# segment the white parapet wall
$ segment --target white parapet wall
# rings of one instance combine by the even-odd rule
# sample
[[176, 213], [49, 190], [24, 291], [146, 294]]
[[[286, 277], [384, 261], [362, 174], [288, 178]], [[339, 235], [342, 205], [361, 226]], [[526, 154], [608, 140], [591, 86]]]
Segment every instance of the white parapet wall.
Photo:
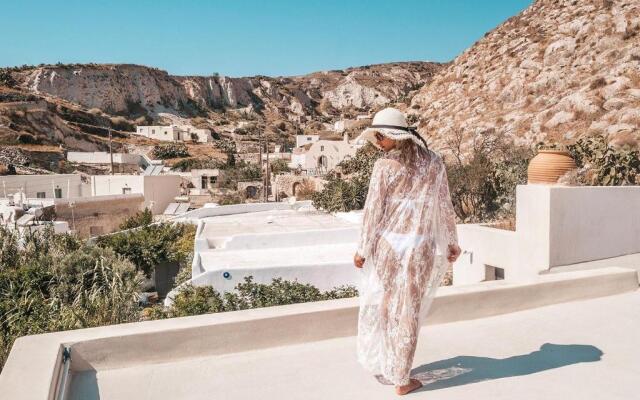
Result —
[[527, 280], [555, 266], [586, 262], [640, 252], [640, 186], [608, 187], [572, 187], [552, 185], [518, 185], [516, 196], [516, 231], [501, 230], [480, 224], [467, 224], [458, 226], [459, 241], [464, 253], [454, 265], [454, 284], [474, 283], [487, 279], [486, 272], [493, 267], [503, 268], [506, 280]]
[[[67, 152], [67, 160], [71, 162], [90, 164], [109, 164], [111, 161], [111, 155], [107, 152]], [[142, 155], [125, 153], [113, 153], [113, 162], [116, 164], [140, 164], [141, 156]]]

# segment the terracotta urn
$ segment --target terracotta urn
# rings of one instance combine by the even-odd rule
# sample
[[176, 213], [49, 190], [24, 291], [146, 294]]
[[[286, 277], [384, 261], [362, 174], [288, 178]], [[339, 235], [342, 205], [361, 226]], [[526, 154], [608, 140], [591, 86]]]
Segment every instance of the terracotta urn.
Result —
[[530, 161], [528, 168], [528, 184], [555, 184], [561, 176], [570, 171], [577, 168], [575, 162], [569, 153], [563, 150], [539, 150], [538, 154]]

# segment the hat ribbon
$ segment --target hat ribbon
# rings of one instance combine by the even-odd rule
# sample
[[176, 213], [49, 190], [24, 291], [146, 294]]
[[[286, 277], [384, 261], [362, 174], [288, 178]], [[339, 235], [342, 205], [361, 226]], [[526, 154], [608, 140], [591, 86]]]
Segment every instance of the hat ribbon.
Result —
[[420, 135], [418, 133], [414, 127], [410, 127], [391, 125], [379, 124], [375, 124], [370, 126], [372, 128], [377, 128], [396, 129], [406, 131], [410, 133], [414, 136], [424, 144], [426, 149], [428, 149], [428, 146], [424, 138]]

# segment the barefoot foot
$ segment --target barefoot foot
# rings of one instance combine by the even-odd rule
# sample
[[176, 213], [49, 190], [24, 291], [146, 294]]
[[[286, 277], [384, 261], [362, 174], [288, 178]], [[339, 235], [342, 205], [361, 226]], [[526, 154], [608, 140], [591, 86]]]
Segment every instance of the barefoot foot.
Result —
[[401, 386], [396, 386], [395, 389], [397, 394], [400, 395], [404, 395], [421, 387], [422, 387], [422, 383], [418, 380], [413, 378], [411, 378], [409, 384]]

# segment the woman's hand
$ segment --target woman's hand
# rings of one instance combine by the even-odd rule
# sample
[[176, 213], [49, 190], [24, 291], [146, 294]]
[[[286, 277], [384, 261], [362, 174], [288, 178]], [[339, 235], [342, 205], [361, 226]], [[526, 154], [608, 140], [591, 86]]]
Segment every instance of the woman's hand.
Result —
[[454, 244], [448, 246], [448, 251], [447, 258], [449, 262], [455, 262], [461, 253], [461, 249], [458, 245]]
[[356, 268], [362, 268], [363, 265], [365, 261], [365, 258], [361, 257], [357, 252], [354, 256], [354, 264]]

